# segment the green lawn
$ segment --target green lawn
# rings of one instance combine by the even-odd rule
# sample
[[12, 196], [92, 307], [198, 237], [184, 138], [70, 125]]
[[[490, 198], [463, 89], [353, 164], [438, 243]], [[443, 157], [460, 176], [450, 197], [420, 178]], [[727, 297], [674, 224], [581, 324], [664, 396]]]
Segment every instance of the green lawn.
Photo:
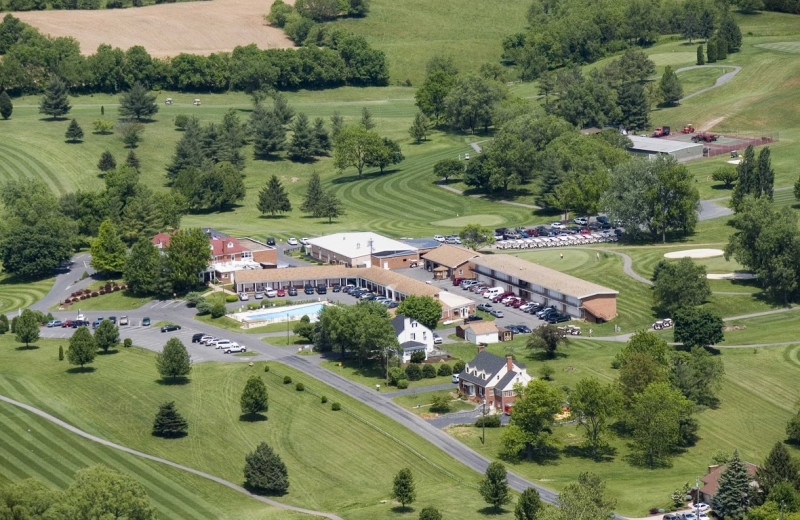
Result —
[[127, 291], [117, 291], [95, 297], [89, 298], [78, 303], [71, 304], [68, 308], [57, 305], [51, 307], [51, 310], [65, 310], [69, 309], [85, 311], [131, 310], [136, 309], [149, 302], [154, 298], [150, 297], [137, 297], [132, 295]]
[[427, 417], [439, 414], [430, 410], [431, 403], [434, 396], [445, 396], [450, 398], [450, 413], [475, 409], [476, 404], [454, 398], [455, 385], [453, 385], [453, 390], [444, 390], [414, 394], [401, 395], [393, 398], [393, 401], [416, 414]]
[[[379, 383], [383, 389], [386, 381], [384, 368], [375, 363], [367, 364], [360, 367], [354, 360], [346, 360], [342, 362], [330, 359], [322, 360], [320, 365], [330, 371], [348, 379], [371, 388]], [[413, 389], [442, 384], [451, 383], [453, 377], [449, 376], [438, 376], [435, 378], [424, 378], [418, 381], [409, 381], [409, 388]], [[398, 390], [394, 387], [387, 387], [389, 392]], [[450, 362], [451, 368], [454, 363]]]
[[6, 313], [10, 311], [27, 307], [36, 302], [49, 291], [54, 281], [54, 278], [48, 278], [34, 282], [24, 281], [0, 272], [0, 313]]
[[[66, 361], [57, 362], [58, 341], [40, 340], [35, 349], [17, 351], [10, 335], [0, 336], [0, 394], [37, 406], [91, 433], [241, 483], [244, 455], [262, 441], [268, 442], [282, 457], [288, 467], [291, 487], [281, 501], [314, 509], [334, 511], [349, 519], [406, 518], [382, 500], [389, 499], [392, 477], [401, 467], [410, 466], [417, 482], [418, 498], [415, 507], [434, 504], [448, 516], [482, 509], [485, 505], [473, 485], [480, 477], [411, 432], [397, 425], [381, 414], [299, 372], [271, 361], [268, 374], [260, 361], [251, 367], [246, 363], [206, 363], [194, 365], [190, 384], [173, 386], [158, 383], [154, 352], [133, 348], [96, 358], [93, 372], [70, 373]], [[51, 472], [49, 467], [63, 465], [60, 457], [29, 457], [24, 430], [15, 434], [4, 433], [0, 454], [13, 453], [13, 481], [31, 474], [61, 487], [74, 469]], [[265, 421], [248, 422], [239, 420], [239, 396], [248, 375], [260, 374], [267, 384], [271, 403]], [[173, 400], [190, 425], [187, 438], [168, 440], [153, 437], [150, 433], [153, 417], [160, 403]], [[56, 430], [43, 436], [53, 447], [45, 452], [68, 452], [72, 437]], [[206, 511], [200, 499], [196, 518], [251, 518], [233, 511], [227, 514]], [[154, 479], [149, 489], [162, 488], [161, 496], [179, 496], [178, 490], [162, 485], [163, 479]], [[98, 459], [116, 467], [125, 468], [116, 458], [96, 449]], [[284, 374], [305, 385], [306, 392], [296, 392], [294, 384], [282, 385]], [[74, 468], [83, 463], [79, 454], [70, 457]], [[341, 402], [342, 412], [331, 411], [330, 402]], [[320, 393], [328, 396], [328, 404], [320, 404]], [[1, 432], [9, 430], [9, 421], [2, 421]], [[134, 472], [143, 481], [150, 475]], [[499, 518], [511, 518], [509, 512]]]
[[742, 345], [794, 341], [798, 340], [797, 330], [798, 316], [797, 310], [773, 314], [763, 316], [726, 322], [725, 338], [721, 345]]

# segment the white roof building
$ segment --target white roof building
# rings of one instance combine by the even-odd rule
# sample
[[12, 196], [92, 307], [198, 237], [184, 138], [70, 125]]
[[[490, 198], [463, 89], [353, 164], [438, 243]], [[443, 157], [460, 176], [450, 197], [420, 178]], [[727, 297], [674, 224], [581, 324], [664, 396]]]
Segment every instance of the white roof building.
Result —
[[308, 239], [312, 257], [322, 262], [327, 263], [341, 264], [352, 267], [372, 267], [372, 255], [392, 252], [414, 254], [418, 252], [418, 248], [373, 232], [342, 232], [316, 238]]
[[700, 143], [689, 142], [675, 139], [644, 137], [633, 135], [627, 135], [633, 145], [628, 150], [634, 154], [651, 156], [661, 154], [671, 155], [680, 162], [690, 161], [690, 160], [702, 158], [704, 145]]

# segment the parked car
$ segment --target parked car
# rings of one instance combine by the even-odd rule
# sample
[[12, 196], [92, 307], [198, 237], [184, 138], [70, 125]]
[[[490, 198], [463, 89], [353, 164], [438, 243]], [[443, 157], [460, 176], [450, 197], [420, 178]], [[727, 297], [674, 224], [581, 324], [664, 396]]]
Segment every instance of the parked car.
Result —
[[551, 228], [558, 229], [564, 229], [566, 226], [561, 222], [552, 222], [550, 225]]
[[66, 320], [61, 323], [61, 327], [64, 328], [68, 328], [72, 327], [73, 321], [71, 320]]
[[100, 325], [101, 321], [100, 319], [96, 320], [92, 323], [92, 328], [96, 328]]
[[472, 286], [477, 284], [478, 283], [474, 280], [463, 280], [460, 285], [463, 290], [467, 290]]
[[519, 333], [526, 334], [532, 333], [532, 330], [526, 325], [518, 325], [517, 328], [519, 329]]
[[206, 335], [201, 338], [200, 343], [205, 345], [207, 346], [211, 346], [211, 344], [219, 339], [219, 338], [216, 337], [211, 335]]
[[144, 317], [142, 320], [142, 326], [144, 326], [146, 327], [151, 325], [151, 321], [149, 317]]
[[464, 156], [464, 160], [470, 160], [470, 156], [469, 153], [465, 153]]
[[257, 291], [255, 292], [254, 293], [254, 299], [259, 300], [263, 299], [264, 295], [261, 291]]
[[232, 343], [226, 348], [222, 351], [226, 354], [235, 353], [246, 352], [246, 347], [242, 346], [237, 343]]
[[441, 344], [443, 343], [443, 339], [442, 338], [439, 334], [434, 332], [432, 335], [433, 335], [433, 343], [436, 344]]
[[314, 293], [314, 289], [313, 285], [309, 284], [306, 284], [304, 287], [304, 293], [307, 295], [313, 295]]
[[266, 242], [268, 246], [275, 246], [276, 244], [275, 238], [273, 237], [268, 237]]
[[304, 245], [310, 245], [309, 239], [305, 237], [304, 237], [300, 239], [300, 242]]
[[486, 303], [479, 303], [476, 308], [481, 311], [488, 312], [490, 312], [493, 308], [492, 304]]
[[389, 309], [393, 309], [398, 307], [399, 306], [398, 302], [394, 301], [393, 301], [389, 303], [387, 307]]
[[707, 513], [711, 508], [711, 506], [705, 503], [700, 502], [702, 503], [697, 503], [692, 505], [691, 507], [694, 512], [698, 511], [701, 513]]
[[249, 300], [249, 297], [247, 293], [245, 292], [243, 292], [239, 294], [239, 298], [241, 301], [245, 301]]
[[231, 346], [234, 342], [231, 341], [226, 339], [217, 340], [214, 344], [215, 349], [221, 349], [223, 350]]
[[199, 333], [197, 333], [193, 334], [192, 339], [192, 343], [199, 343], [204, 336], [205, 338], [206, 334], [201, 332]]
[[288, 288], [288, 292], [287, 292], [289, 296], [297, 296], [297, 290], [294, 286]]
[[117, 319], [116, 316], [111, 316], [107, 319], [110, 321], [115, 324], [116, 324]]
[[266, 296], [269, 298], [273, 298], [277, 296], [277, 290], [273, 289], [267, 289], [265, 292]]
[[669, 514], [665, 514], [662, 518], [662, 520], [682, 520], [682, 516], [676, 513], [667, 513]]
[[162, 333], [169, 332], [182, 329], [180, 325], [170, 323], [163, 326], [160, 329]]
[[504, 314], [502, 310], [498, 309], [494, 309], [489, 313], [493, 316], [497, 318], [503, 318], [504, 316]]
[[286, 291], [282, 288], [280, 288], [276, 290], [276, 296], [279, 297], [285, 297], [286, 295]]
[[371, 301], [376, 299], [377, 297], [374, 293], [368, 292], [367, 292], [360, 296], [361, 301]]
[[552, 324], [566, 322], [571, 320], [571, 315], [556, 312], [549, 315], [547, 319], [548, 323]]
[[287, 241], [287, 244], [291, 246], [298, 246], [299, 244], [299, 243], [298, 239], [294, 237], [290, 237]]
[[465, 278], [458, 277], [454, 277], [452, 281], [452, 285], [455, 286], [459, 286], [464, 279]]
[[459, 375], [457, 374], [453, 374], [451, 380], [453, 384], [457, 384], [459, 381]]
[[584, 217], [577, 217], [573, 219], [573, 223], [580, 225], [580, 226], [584, 226], [588, 224], [588, 218]]
[[121, 326], [125, 326], [129, 325], [129, 318], [126, 316], [121, 316], [119, 319], [119, 325]]
[[317, 294], [321, 294], [320, 295], [328, 293], [327, 292], [327, 286], [324, 284], [318, 284], [316, 288]]
[[514, 334], [519, 334], [520, 332], [519, 328], [515, 325], [506, 325], [505, 328], [510, 331]]
[[441, 235], [435, 235], [434, 234], [433, 239], [439, 242], [445, 242], [445, 237]]
[[332, 288], [332, 292], [336, 293], [337, 292], [341, 292], [341, 284], [336, 283], [338, 284], [333, 284]]
[[480, 316], [474, 315], [470, 315], [465, 318], [464, 317], [464, 322], [467, 323], [474, 321], [480, 321], [484, 319]]

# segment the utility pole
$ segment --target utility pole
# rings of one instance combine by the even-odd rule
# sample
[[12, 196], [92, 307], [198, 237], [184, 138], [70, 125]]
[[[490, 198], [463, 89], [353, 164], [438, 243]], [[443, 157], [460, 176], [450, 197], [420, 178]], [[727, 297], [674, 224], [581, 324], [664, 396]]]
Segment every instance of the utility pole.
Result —
[[700, 513], [699, 508], [700, 510], [699, 502], [700, 502], [699, 498], [700, 484], [700, 479], [699, 475], [696, 479], [696, 483], [694, 499], [695, 509], [695, 516], [698, 520], [699, 519]]
[[481, 443], [485, 445], [485, 420], [486, 402], [486, 398], [484, 394], [483, 398], [482, 409], [482, 432]]

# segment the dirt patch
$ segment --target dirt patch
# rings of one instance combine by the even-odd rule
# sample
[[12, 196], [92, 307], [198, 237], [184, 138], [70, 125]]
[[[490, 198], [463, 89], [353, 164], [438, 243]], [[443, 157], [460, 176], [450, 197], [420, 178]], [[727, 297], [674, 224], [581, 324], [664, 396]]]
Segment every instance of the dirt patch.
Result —
[[724, 120], [726, 116], [721, 116], [709, 121], [700, 124], [696, 127], [703, 131], [709, 131]]
[[[165, 4], [136, 8], [89, 11], [45, 11], [12, 13], [17, 17], [44, 33], [56, 37], [70, 36], [79, 41], [82, 53], [86, 55], [93, 54], [99, 45], [105, 43], [124, 50], [136, 45], [141, 45], [154, 57], [167, 57], [185, 53], [204, 55], [222, 51], [232, 51], [236, 46], [254, 43], [261, 49], [276, 48], [290, 48], [295, 46], [281, 30], [266, 25], [262, 16], [268, 13], [273, 0], [216, 0], [211, 1]], [[287, 0], [291, 5], [295, 0]]]

